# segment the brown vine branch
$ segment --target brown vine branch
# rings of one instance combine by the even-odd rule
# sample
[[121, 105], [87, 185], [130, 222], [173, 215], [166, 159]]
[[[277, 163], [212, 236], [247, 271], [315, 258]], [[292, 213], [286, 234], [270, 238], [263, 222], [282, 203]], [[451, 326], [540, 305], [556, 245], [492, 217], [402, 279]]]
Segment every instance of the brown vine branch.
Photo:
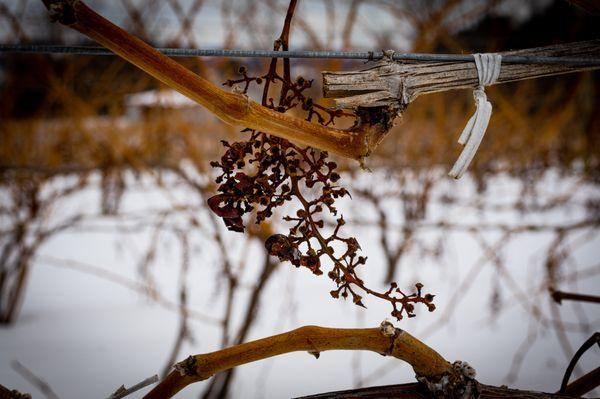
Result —
[[564, 394], [575, 396], [580, 396], [585, 394], [600, 386], [600, 367], [597, 368], [586, 374], [574, 381], [569, 384], [564, 390]]
[[583, 294], [574, 293], [559, 291], [551, 291], [552, 298], [556, 303], [561, 304], [563, 300], [569, 300], [587, 302], [596, 303], [600, 303], [600, 296], [596, 296]]
[[[403, 384], [373, 387], [333, 392], [319, 394], [302, 397], [296, 399], [349, 399], [362, 398], [415, 399], [430, 399], [432, 396], [422, 384], [413, 383]], [[494, 386], [478, 384], [478, 399], [499, 399], [508, 398], [531, 399], [571, 399], [575, 396], [555, 393], [550, 393], [513, 389], [503, 386]]]
[[89, 37], [162, 82], [200, 104], [227, 124], [245, 127], [269, 133], [297, 143], [311, 146], [353, 159], [360, 159], [370, 153], [369, 143], [378, 142], [378, 138], [387, 132], [388, 126], [372, 123], [359, 124], [351, 130], [334, 129], [283, 114], [258, 104], [242, 93], [226, 92], [181, 65], [99, 15], [79, 0], [42, 0], [48, 9], [51, 17]]
[[576, 394], [581, 395], [590, 391], [599, 385], [598, 376], [600, 373], [600, 368], [595, 369], [595, 370], [570, 384], [568, 382], [580, 359], [588, 350], [596, 345], [600, 347], [600, 332], [595, 332], [589, 339], [584, 342], [580, 348], [576, 351], [567, 368], [564, 375], [559, 392], [564, 393], [568, 392], [571, 394]]
[[395, 328], [388, 322], [383, 322], [379, 328], [355, 329], [343, 329], [312, 326], [306, 326], [281, 334], [234, 346], [214, 352], [192, 356], [176, 365], [174, 370], [150, 392], [144, 397], [148, 399], [169, 398], [190, 384], [207, 379], [216, 374], [244, 364], [291, 352], [305, 351], [315, 355], [328, 350], [366, 350], [394, 357], [409, 362], [418, 376], [435, 381], [447, 375], [450, 382], [457, 382], [459, 378], [453, 366], [434, 350], [405, 331]]

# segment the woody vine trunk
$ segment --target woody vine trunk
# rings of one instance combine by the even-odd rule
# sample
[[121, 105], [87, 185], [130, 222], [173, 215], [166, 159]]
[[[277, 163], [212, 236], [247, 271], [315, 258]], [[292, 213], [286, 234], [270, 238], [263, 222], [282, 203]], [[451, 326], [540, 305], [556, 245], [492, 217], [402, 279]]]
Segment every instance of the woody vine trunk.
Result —
[[380, 141], [380, 137], [387, 132], [387, 126], [367, 124], [358, 124], [351, 130], [334, 129], [276, 112], [253, 101], [244, 94], [224, 91], [170, 58], [162, 54], [141, 40], [133, 36], [104, 18], [78, 0], [42, 0], [48, 9], [52, 18], [89, 37], [162, 82], [200, 104], [227, 124], [263, 131], [289, 140], [293, 142], [311, 146], [353, 159], [360, 159], [368, 154], [371, 146]]

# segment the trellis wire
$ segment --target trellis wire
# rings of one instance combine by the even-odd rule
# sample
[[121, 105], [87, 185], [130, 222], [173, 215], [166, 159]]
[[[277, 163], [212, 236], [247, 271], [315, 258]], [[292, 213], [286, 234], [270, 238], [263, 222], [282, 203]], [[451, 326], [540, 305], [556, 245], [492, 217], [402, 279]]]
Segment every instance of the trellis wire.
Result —
[[[244, 58], [292, 58], [377, 60], [384, 57], [383, 51], [374, 52], [310, 51], [303, 50], [299, 51], [246, 50], [234, 49], [201, 49], [179, 48], [157, 48], [158, 51], [166, 55], [176, 57], [221, 57]], [[102, 47], [83, 46], [35, 45], [17, 44], [13, 45], [1, 44], [0, 53], [21, 53], [54, 54], [99, 55], [116, 55], [111, 51]], [[550, 64], [588, 66], [600, 66], [600, 58], [528, 56], [507, 55], [502, 57], [502, 63], [537, 64]], [[392, 59], [396, 61], [454, 62], [465, 62], [474, 61], [473, 54], [438, 54], [416, 53], [393, 53]]]

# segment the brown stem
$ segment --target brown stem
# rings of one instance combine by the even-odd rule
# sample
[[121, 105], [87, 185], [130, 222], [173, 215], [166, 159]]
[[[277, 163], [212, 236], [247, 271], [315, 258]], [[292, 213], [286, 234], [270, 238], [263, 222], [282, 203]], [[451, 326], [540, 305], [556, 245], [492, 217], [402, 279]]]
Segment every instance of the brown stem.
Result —
[[[368, 294], [387, 301], [392, 304], [394, 311], [391, 313], [399, 320], [406, 305], [411, 303], [423, 303], [432, 311], [436, 308], [430, 301], [421, 296], [420, 287], [416, 296], [406, 296], [402, 294], [399, 296], [392, 295], [393, 288], [386, 292], [381, 292], [375, 291], [365, 286], [363, 281], [359, 278], [355, 272], [350, 270], [343, 262], [327, 249], [329, 245], [328, 241], [321, 233], [310, 213], [310, 205], [304, 197], [299, 187], [297, 178], [293, 175], [291, 178], [292, 187], [296, 197], [303, 206], [307, 213], [307, 218], [313, 233], [323, 252], [343, 274], [346, 282], [340, 286], [338, 284], [338, 289], [348, 289], [356, 299], [355, 293], [351, 286], [353, 285], [359, 288]], [[397, 308], [399, 303], [401, 307], [400, 311]], [[400, 316], [394, 314], [398, 311]], [[358, 304], [362, 305], [359, 298]]]
[[[289, 35], [290, 31], [291, 23], [294, 13], [296, 6], [297, 0], [290, 0], [283, 27], [282, 32], [279, 38], [283, 51], [289, 51]], [[282, 85], [280, 99], [280, 106], [285, 99], [288, 89], [287, 82], [291, 82], [290, 59], [288, 58], [283, 58], [284, 80], [284, 84]]]
[[564, 394], [575, 396], [580, 396], [585, 394], [591, 391], [600, 385], [600, 367], [598, 367], [595, 369], [569, 384], [564, 391]]
[[561, 304], [562, 300], [569, 300], [580, 301], [585, 302], [600, 303], [600, 296], [587, 295], [583, 294], [574, 293], [558, 291], [551, 291], [551, 295], [553, 299], [556, 303]]
[[367, 350], [395, 357], [410, 363], [416, 374], [428, 378], [438, 378], [448, 374], [452, 379], [457, 378], [451, 364], [435, 351], [403, 330], [393, 328], [390, 323], [384, 322], [380, 328], [356, 329], [344, 329], [307, 326], [281, 334], [238, 345], [214, 352], [192, 356], [177, 365], [173, 372], [144, 397], [147, 399], [170, 398], [186, 386], [195, 382], [207, 379], [215, 374], [237, 366], [283, 354], [298, 351], [317, 353], [329, 350]]
[[[342, 399], [369, 398], [428, 399], [433, 397], [422, 384], [414, 383], [409, 384], [391, 385], [325, 393], [298, 398], [296, 399]], [[574, 397], [568, 395], [512, 389], [505, 386], [496, 387], [488, 385], [478, 384], [478, 399], [497, 399], [508, 398], [531, 399], [569, 399]]]
[[206, 108], [220, 119], [226, 123], [266, 132], [305, 145], [311, 146], [353, 159], [360, 159], [369, 153], [368, 142], [363, 136], [373, 134], [373, 128], [366, 127], [360, 133], [356, 128], [353, 132], [337, 129], [329, 128], [287, 115], [282, 114], [256, 103], [243, 94], [226, 92], [156, 50], [141, 40], [133, 36], [96, 13], [79, 0], [43, 0], [53, 18], [89, 37], [170, 87], [178, 91]]

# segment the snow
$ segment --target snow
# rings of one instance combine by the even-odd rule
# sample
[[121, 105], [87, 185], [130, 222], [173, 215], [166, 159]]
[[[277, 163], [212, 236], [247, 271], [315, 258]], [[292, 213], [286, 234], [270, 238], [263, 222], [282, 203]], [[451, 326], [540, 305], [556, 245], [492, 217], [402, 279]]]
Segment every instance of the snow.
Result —
[[197, 107], [197, 103], [178, 92], [173, 90], [151, 90], [129, 95], [128, 95], [125, 100], [127, 107], [152, 107], [175, 108]]
[[[62, 398], [105, 397], [121, 384], [131, 385], [162, 370], [177, 332], [177, 314], [155, 304], [140, 294], [117, 284], [77, 270], [57, 266], [55, 259], [69, 259], [97, 266], [132, 280], [137, 278], [139, 259], [149, 241], [147, 233], [131, 234], [120, 228], [117, 219], [101, 220], [109, 233], [74, 229], [54, 237], [42, 247], [31, 273], [21, 317], [15, 325], [0, 330], [0, 383], [31, 393], [32, 387], [9, 366], [15, 358], [46, 380]], [[426, 291], [436, 293], [437, 312], [429, 313], [418, 307], [418, 317], [400, 322], [400, 327], [423, 339], [447, 358], [467, 361], [477, 369], [479, 381], [502, 385], [514, 355], [530, 327], [530, 316], [515, 302], [504, 297], [508, 309], [491, 322], [489, 316], [489, 296], [494, 269], [479, 262], [481, 251], [467, 233], [455, 232], [447, 237], [447, 252], [439, 262], [412, 253], [400, 266], [399, 286], [407, 287], [416, 281], [423, 281]], [[375, 373], [380, 377], [368, 380], [369, 386], [413, 381], [411, 368], [396, 360], [369, 353], [340, 352], [324, 352], [318, 360], [304, 353], [295, 353], [238, 368], [233, 397], [279, 398], [352, 388], [360, 373], [363, 377]], [[248, 339], [256, 339], [307, 324], [343, 327], [375, 326], [388, 316], [388, 305], [365, 296], [368, 311], [331, 298], [328, 291], [333, 288], [326, 278], [317, 278], [307, 271], [282, 264], [267, 286], [260, 312]], [[515, 386], [550, 391], [557, 389], [568, 360], [561, 351], [554, 334], [549, 328], [539, 328], [538, 338], [526, 358]], [[222, 288], [216, 283], [218, 270], [213, 266], [220, 256], [213, 247], [199, 236], [193, 251], [189, 283], [191, 290], [190, 308], [219, 318], [223, 304]], [[552, 239], [548, 233], [531, 233], [511, 242], [502, 254], [518, 285], [530, 296], [532, 282], [542, 281], [531, 277], [545, 272], [538, 261]], [[159, 243], [159, 256], [150, 273], [161, 291], [175, 303], [179, 272], [177, 242], [165, 236]], [[355, 232], [369, 261], [363, 275], [369, 284], [382, 288], [383, 262], [376, 229], [363, 226]], [[191, 320], [194, 343], [184, 345], [178, 358], [217, 349], [220, 336], [217, 326]], [[129, 211], [168, 205], [167, 195], [158, 188], [144, 184], [126, 193], [122, 209]], [[475, 215], [457, 207], [449, 212], [436, 206], [430, 215], [446, 215], [446, 220], [463, 223], [484, 222], [524, 223], [513, 214], [511, 218], [492, 212]], [[499, 177], [488, 194], [489, 198], [508, 203], [518, 194], [516, 181]], [[448, 302], [460, 282], [472, 268], [480, 268], [474, 286], [454, 308], [447, 308]], [[93, 185], [54, 213], [86, 209], [100, 194]], [[598, 263], [598, 240], [596, 236], [594, 241], [576, 250], [576, 258], [582, 267]], [[250, 284], [256, 277], [262, 257], [256, 246], [250, 250], [243, 281]], [[374, 217], [358, 199], [345, 204], [342, 209], [347, 220]], [[567, 210], [550, 214], [543, 222], [548, 224], [580, 220], [582, 210]], [[169, 192], [171, 199], [192, 204], [197, 200], [193, 193], [178, 188]], [[572, 182], [549, 173], [542, 184], [569, 190]], [[469, 198], [475, 195], [470, 184], [449, 182], [457, 195]], [[579, 283], [577, 291], [594, 293], [600, 280], [597, 276]], [[374, 189], [391, 186], [375, 183], [384, 177], [374, 173], [353, 184], [372, 184]], [[228, 246], [234, 254], [242, 245], [237, 233], [227, 233]], [[598, 309], [584, 304], [593, 329], [598, 327]], [[576, 349], [592, 332], [567, 334]], [[584, 369], [589, 370], [600, 358], [596, 349], [584, 358]], [[203, 382], [185, 390], [179, 397], [191, 397], [207, 383]], [[580, 189], [578, 196], [584, 199], [599, 194], [592, 188]], [[571, 306], [565, 303], [560, 309], [565, 319], [573, 319]], [[545, 310], [549, 305], [547, 295], [540, 295], [535, 304]], [[453, 312], [449, 322], [438, 327], [436, 323], [447, 312]], [[485, 238], [491, 243], [502, 235], [491, 231]], [[401, 221], [400, 215], [394, 215], [390, 205], [391, 219]], [[240, 314], [234, 314], [233, 323], [239, 322]]]

